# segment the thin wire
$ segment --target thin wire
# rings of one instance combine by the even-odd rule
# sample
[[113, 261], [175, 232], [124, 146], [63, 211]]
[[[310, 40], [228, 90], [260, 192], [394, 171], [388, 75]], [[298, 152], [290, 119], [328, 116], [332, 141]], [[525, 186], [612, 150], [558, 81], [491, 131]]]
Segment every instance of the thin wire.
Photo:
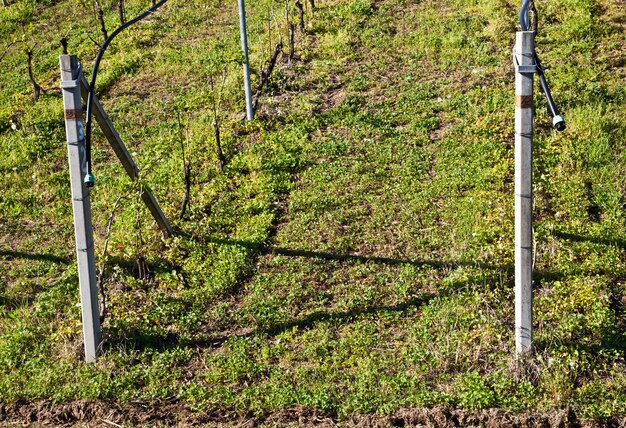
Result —
[[533, 138], [534, 134], [534, 133], [515, 132], [515, 135], [527, 138]]
[[123, 24], [114, 31], [104, 42], [100, 48], [94, 64], [91, 81], [89, 87], [86, 114], [86, 122], [85, 126], [86, 130], [85, 138], [86, 144], [86, 150], [87, 170], [89, 175], [92, 175], [91, 148], [92, 144], [91, 143], [92, 111], [96, 80], [100, 63], [105, 51], [112, 40], [122, 31], [131, 25], [143, 19], [154, 12], [168, 0], [161, 0], [145, 11], [141, 14]]

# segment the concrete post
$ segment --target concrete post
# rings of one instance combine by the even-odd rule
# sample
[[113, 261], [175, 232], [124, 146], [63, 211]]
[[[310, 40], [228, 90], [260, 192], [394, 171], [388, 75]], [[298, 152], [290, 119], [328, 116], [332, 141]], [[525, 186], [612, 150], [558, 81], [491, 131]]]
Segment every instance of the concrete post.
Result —
[[80, 80], [83, 75], [76, 55], [61, 55], [60, 60], [61, 78], [68, 152], [75, 233], [83, 327], [85, 356], [87, 363], [95, 362], [101, 339], [101, 331], [98, 300], [97, 284], [90, 202], [90, 191], [83, 181], [86, 174], [86, 157], [82, 111]]
[[514, 60], [516, 68], [515, 85], [515, 237], [515, 334], [516, 352], [519, 358], [532, 353], [532, 289], [533, 255], [532, 207], [533, 203], [532, 184], [533, 116], [533, 75], [536, 71], [533, 58], [534, 46], [534, 32], [516, 32], [516, 42], [514, 54]]

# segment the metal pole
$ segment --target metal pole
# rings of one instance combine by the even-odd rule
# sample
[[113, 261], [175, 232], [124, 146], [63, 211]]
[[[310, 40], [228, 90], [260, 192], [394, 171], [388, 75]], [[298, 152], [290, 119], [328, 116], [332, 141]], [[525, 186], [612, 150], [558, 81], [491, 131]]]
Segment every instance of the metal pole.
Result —
[[527, 355], [532, 351], [532, 291], [533, 255], [532, 206], [533, 202], [532, 187], [533, 110], [533, 83], [536, 66], [533, 58], [534, 46], [534, 32], [528, 31], [516, 32], [516, 42], [514, 54], [514, 61], [516, 69], [515, 88], [515, 244], [515, 334], [516, 352], [519, 357]]
[[90, 192], [83, 180], [87, 173], [84, 128], [83, 124], [80, 81], [82, 73], [77, 57], [73, 55], [61, 55], [60, 59], [61, 77], [69, 164], [77, 257], [84, 340], [85, 358], [88, 363], [95, 362], [101, 339], [101, 330], [98, 303], [97, 283], [90, 201]]
[[243, 72], [244, 76], [244, 83], [246, 104], [247, 120], [252, 120], [254, 115], [251, 90], [250, 78], [249, 61], [247, 37], [245, 7], [244, 0], [238, 0], [239, 10], [240, 25], [241, 43], [244, 56]]

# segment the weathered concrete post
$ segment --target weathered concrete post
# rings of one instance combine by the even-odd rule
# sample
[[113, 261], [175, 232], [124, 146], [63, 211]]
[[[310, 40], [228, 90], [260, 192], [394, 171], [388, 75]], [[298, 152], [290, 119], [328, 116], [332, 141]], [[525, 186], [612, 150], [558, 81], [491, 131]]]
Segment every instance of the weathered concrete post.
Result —
[[528, 31], [516, 32], [516, 42], [514, 54], [514, 61], [516, 70], [515, 81], [515, 237], [515, 334], [516, 352], [519, 357], [527, 355], [532, 351], [532, 295], [533, 249], [532, 212], [533, 200], [532, 184], [533, 138], [533, 84], [536, 67], [533, 54], [534, 50], [534, 32]]
[[83, 328], [85, 356], [87, 362], [95, 362], [101, 339], [101, 331], [98, 300], [97, 281], [94, 251], [94, 244], [90, 203], [90, 192], [84, 181], [86, 173], [86, 158], [84, 128], [82, 110], [80, 80], [83, 74], [78, 60], [75, 55], [62, 55], [60, 59], [61, 77], [61, 85], [63, 96], [66, 133], [67, 141], [75, 234]]

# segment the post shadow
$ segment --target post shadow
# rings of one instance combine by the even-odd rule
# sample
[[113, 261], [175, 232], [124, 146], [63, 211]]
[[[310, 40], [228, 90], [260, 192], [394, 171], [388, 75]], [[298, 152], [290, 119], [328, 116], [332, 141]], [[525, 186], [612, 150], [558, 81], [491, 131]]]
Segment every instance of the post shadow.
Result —
[[478, 261], [453, 261], [431, 260], [419, 260], [403, 259], [374, 256], [368, 256], [349, 254], [341, 254], [308, 250], [296, 250], [283, 247], [269, 246], [265, 244], [248, 241], [225, 238], [210, 237], [203, 240], [191, 234], [179, 232], [180, 235], [197, 240], [215, 244], [240, 246], [262, 254], [268, 254], [281, 255], [289, 257], [300, 257], [342, 262], [351, 261], [355, 261], [361, 263], [373, 263], [394, 266], [409, 265], [417, 267], [432, 267], [438, 269], [454, 269], [460, 267], [475, 267], [484, 269], [504, 271], [508, 273], [512, 273], [514, 269], [513, 263], [509, 263], [502, 265], [496, 265]]
[[248, 338], [257, 335], [265, 335], [274, 337], [295, 327], [305, 329], [310, 328], [321, 322], [332, 321], [344, 324], [362, 315], [373, 314], [380, 312], [404, 312], [410, 309], [419, 308], [437, 297], [443, 296], [447, 293], [433, 293], [419, 297], [415, 297], [394, 305], [372, 305], [360, 308], [352, 308], [345, 311], [333, 312], [317, 311], [303, 317], [265, 327], [250, 328], [240, 333], [230, 333], [213, 336], [206, 335], [192, 338], [186, 337], [178, 333], [168, 332], [163, 335], [152, 333], [144, 333], [137, 331], [127, 332], [115, 337], [110, 337], [104, 340], [103, 349], [110, 349], [116, 346], [122, 345], [127, 348], [139, 350], [149, 350], [162, 351], [177, 348], [217, 348], [221, 346], [227, 341], [234, 338]]
[[[209, 332], [196, 331], [185, 334], [170, 332], [161, 334], [157, 333], [145, 333], [137, 330], [110, 332], [106, 347], [127, 346], [133, 349], [148, 349], [163, 350], [177, 347], [194, 348], [215, 348], [232, 338], [243, 338], [259, 335], [275, 336], [294, 328], [310, 328], [321, 322], [334, 321], [340, 324], [350, 321], [364, 314], [373, 314], [384, 311], [404, 311], [426, 305], [434, 298], [446, 296], [472, 284], [478, 284], [478, 278], [470, 278], [441, 289], [435, 293], [412, 298], [394, 305], [369, 305], [338, 312], [316, 311], [303, 317], [298, 316], [293, 319], [267, 326], [235, 326], [233, 331], [216, 330]], [[198, 236], [192, 233], [178, 231], [177, 234], [204, 244], [212, 244], [240, 246], [258, 254], [275, 254], [285, 256], [344, 262], [371, 263], [393, 266], [409, 265], [417, 267], [430, 267], [436, 269], [453, 269], [464, 266], [494, 271], [493, 275], [505, 273], [507, 287], [513, 287], [514, 263], [498, 265], [477, 261], [452, 261], [408, 259], [335, 253], [307, 250], [298, 250], [249, 241], [226, 238]], [[551, 281], [561, 278], [565, 275], [557, 271], [535, 272], [535, 286], [542, 281]], [[484, 278], [480, 281], [491, 281]]]
[[[392, 305], [368, 305], [361, 307], [354, 307], [344, 311], [327, 311], [319, 310], [302, 317], [298, 316], [293, 319], [267, 326], [237, 326], [234, 331], [192, 332], [188, 335], [171, 332], [162, 334], [154, 333], [145, 333], [138, 330], [111, 332], [105, 343], [105, 349], [122, 345], [127, 348], [139, 350], [144, 350], [148, 349], [160, 351], [181, 347], [186, 348], [217, 348], [227, 341], [234, 338], [247, 338], [257, 335], [276, 336], [283, 332], [291, 330], [295, 327], [305, 329], [311, 328], [320, 323], [330, 321], [340, 324], [348, 323], [362, 315], [373, 314], [381, 312], [401, 312], [422, 307], [435, 298], [448, 296], [469, 285], [473, 279], [471, 278], [441, 289], [437, 292], [414, 297]], [[474, 266], [485, 266], [485, 264], [425, 261], [417, 261], [375, 257], [355, 256], [308, 251], [300, 251], [281, 248], [266, 248], [261, 245], [245, 241], [227, 240], [211, 240], [210, 242], [242, 246], [267, 253], [283, 254], [289, 256], [319, 258], [325, 260], [355, 260], [359, 262], [372, 262], [393, 265], [410, 264], [418, 266], [432, 266], [438, 268], [456, 267], [465, 265]], [[508, 270], [512, 272], [512, 266], [508, 266]]]
[[62, 257], [50, 254], [32, 254], [18, 251], [8, 250], [0, 250], [0, 258], [7, 260], [20, 259], [34, 260], [41, 261], [46, 261], [63, 264], [69, 264], [70, 262], [69, 257]]
[[616, 246], [622, 249], [626, 249], [626, 240], [618, 238], [602, 238], [586, 236], [560, 231], [554, 231], [553, 235], [561, 239], [568, 240], [576, 242], [586, 242], [599, 244], [609, 246]]

